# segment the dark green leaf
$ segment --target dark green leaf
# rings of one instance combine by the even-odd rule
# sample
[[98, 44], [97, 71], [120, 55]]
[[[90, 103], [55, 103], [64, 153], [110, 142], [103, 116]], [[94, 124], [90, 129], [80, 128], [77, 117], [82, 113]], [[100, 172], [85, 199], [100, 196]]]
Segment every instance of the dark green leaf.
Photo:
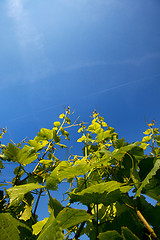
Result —
[[160, 167], [160, 159], [157, 159], [154, 165], [154, 166], [148, 174], [143, 181], [141, 185], [137, 191], [135, 197], [136, 197], [140, 196], [142, 189], [148, 184], [150, 180], [156, 173]]
[[126, 227], [122, 227], [122, 235], [124, 240], [140, 240], [137, 236]]
[[56, 217], [60, 211], [64, 208], [60, 202], [55, 198], [52, 198], [52, 196], [49, 196], [49, 200], [48, 207], [50, 214], [53, 210], [54, 214], [55, 218]]
[[123, 240], [122, 236], [116, 231], [114, 229], [113, 231], [109, 231], [105, 232], [99, 234], [98, 238], [101, 240]]
[[[21, 239], [20, 235], [23, 236], [23, 232], [25, 228], [30, 231], [29, 227], [28, 227], [24, 224], [19, 221], [11, 216], [9, 213], [0, 213], [0, 239], [3, 240], [19, 240]], [[25, 238], [26, 237], [22, 238], [25, 239]], [[22, 228], [19, 228], [20, 227]]]

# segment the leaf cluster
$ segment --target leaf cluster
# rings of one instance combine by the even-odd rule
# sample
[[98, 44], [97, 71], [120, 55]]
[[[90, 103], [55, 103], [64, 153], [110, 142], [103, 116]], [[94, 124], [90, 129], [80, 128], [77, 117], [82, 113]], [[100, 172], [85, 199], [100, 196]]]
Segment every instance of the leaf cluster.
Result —
[[[160, 238], [160, 137], [159, 130], [155, 125], [155, 121], [149, 124], [142, 140], [132, 143], [126, 142], [124, 138], [119, 139], [118, 135], [114, 128], [110, 127], [95, 110], [92, 115], [92, 119], [90, 124], [86, 124], [77, 120], [72, 123], [71, 119], [72, 115], [69, 107], [59, 116], [59, 120], [54, 122], [52, 129], [42, 128], [35, 138], [27, 141], [25, 140], [17, 144], [10, 142], [6, 145], [0, 143], [1, 152], [0, 155], [0, 169], [5, 172], [5, 163], [15, 163], [14, 176], [11, 183], [7, 184], [7, 180], [0, 186], [4, 188], [0, 192], [0, 235], [2, 240], [14, 239], [36, 239], [40, 240], [51, 239], [78, 239], [84, 234], [92, 240], [98, 239], [102, 240], [107, 239], [119, 240], [138, 239], [156, 239]], [[82, 148], [82, 154], [67, 154], [67, 143], [70, 139], [69, 131], [70, 127], [76, 128], [80, 136], [76, 141]], [[63, 193], [67, 194], [66, 204], [62, 204], [58, 199], [53, 198], [53, 194], [63, 182], [67, 182], [69, 187], [67, 191]], [[39, 202], [48, 195], [48, 212], [42, 221], [38, 220], [37, 213]], [[148, 203], [146, 199], [147, 196], [157, 201], [155, 206]], [[85, 206], [81, 209], [73, 207], [76, 203], [80, 203]], [[2, 138], [7, 129], [2, 129], [0, 136]], [[62, 151], [66, 152], [64, 160], [62, 157]]]

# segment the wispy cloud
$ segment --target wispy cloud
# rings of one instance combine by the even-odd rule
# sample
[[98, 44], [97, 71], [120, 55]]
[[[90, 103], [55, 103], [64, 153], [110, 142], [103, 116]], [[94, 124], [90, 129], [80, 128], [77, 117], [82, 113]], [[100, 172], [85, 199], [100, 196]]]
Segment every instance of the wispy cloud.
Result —
[[118, 85], [109, 88], [105, 88], [101, 90], [93, 92], [87, 95], [80, 97], [82, 98], [86, 98], [94, 96], [108, 92], [113, 91], [117, 89], [122, 88], [127, 86], [132, 85], [136, 83], [148, 80], [152, 81], [157, 78], [160, 77], [160, 73], [156, 73], [147, 77], [136, 79], [132, 81], [121, 84], [116, 84]]
[[28, 81], [32, 82], [40, 78], [44, 77], [53, 72], [53, 67], [51, 63], [47, 57], [45, 53], [45, 48], [43, 43], [41, 34], [37, 31], [36, 27], [30, 16], [28, 11], [25, 9], [24, 5], [24, 1], [20, 0], [8, 0], [8, 16], [12, 19], [14, 24], [17, 37], [19, 43], [23, 67], [22, 66], [24, 73], [24, 78]]
[[28, 13], [24, 8], [21, 0], [8, 0], [8, 16], [14, 20], [18, 37], [19, 42], [23, 48], [24, 48], [28, 47], [28, 45], [35, 45], [36, 47], [37, 48], [42, 49], [43, 47], [43, 45], [41, 41], [41, 37], [39, 33], [37, 32], [35, 27], [34, 26], [30, 21]]
[[153, 53], [148, 53], [145, 55], [137, 57], [121, 59], [119, 60], [115, 60], [97, 61], [85, 61], [70, 65], [66, 66], [67, 67], [63, 70], [66, 71], [72, 71], [77, 70], [83, 68], [87, 68], [97, 66], [103, 66], [120, 65], [132, 65], [141, 66], [139, 65], [146, 63], [144, 62], [150, 61], [154, 59], [160, 58], [160, 52], [151, 52]]

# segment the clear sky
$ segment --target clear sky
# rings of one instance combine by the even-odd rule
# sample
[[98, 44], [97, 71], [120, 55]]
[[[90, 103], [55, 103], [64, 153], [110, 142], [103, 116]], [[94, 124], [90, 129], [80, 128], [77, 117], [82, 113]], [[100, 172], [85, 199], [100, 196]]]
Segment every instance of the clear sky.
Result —
[[5, 0], [0, 2], [0, 72], [0, 96], [1, 110], [0, 127], [8, 126], [8, 137], [17, 142], [26, 137], [33, 138], [40, 128], [44, 127], [53, 128], [52, 124], [64, 110], [64, 106], [68, 105], [75, 110], [75, 118], [80, 115], [82, 120], [89, 121], [89, 117], [95, 108], [108, 124], [115, 128], [117, 132], [129, 142], [142, 139], [142, 133], [146, 128], [145, 122], [154, 119], [160, 124], [160, 113], [159, 109], [160, 101], [160, 0], [154, 0], [47, 0]]

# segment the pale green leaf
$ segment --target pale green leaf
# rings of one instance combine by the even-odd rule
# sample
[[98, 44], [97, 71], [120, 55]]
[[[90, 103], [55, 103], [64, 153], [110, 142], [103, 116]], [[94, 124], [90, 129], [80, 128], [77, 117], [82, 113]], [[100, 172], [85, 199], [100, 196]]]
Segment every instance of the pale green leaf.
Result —
[[37, 159], [37, 155], [34, 150], [34, 148], [27, 145], [26, 145], [21, 149], [20, 150], [17, 156], [17, 160], [19, 163], [24, 165], [24, 166], [31, 163], [32, 162]]
[[148, 135], [153, 131], [151, 129], [147, 129], [144, 133], [143, 131], [143, 134]]
[[49, 217], [45, 218], [41, 221], [38, 222], [33, 225], [32, 224], [33, 233], [34, 235], [38, 235], [41, 231], [44, 226], [48, 220], [48, 218]]
[[31, 147], [34, 147], [35, 152], [39, 151], [40, 150], [48, 144], [48, 141], [46, 140], [39, 140], [39, 137], [36, 136], [34, 139], [35, 140], [29, 140], [28, 142]]
[[144, 150], [146, 150], [149, 145], [150, 144], [145, 143], [141, 143], [140, 147]]
[[88, 127], [87, 131], [89, 131], [93, 133], [99, 133], [100, 130], [101, 132], [101, 125], [93, 120], [91, 125]]
[[151, 135], [148, 136], [144, 137], [143, 136], [142, 143], [144, 143], [149, 142], [151, 139]]
[[52, 164], [53, 164], [53, 160], [43, 160], [45, 159], [39, 161], [39, 164], [40, 162], [43, 166], [48, 167]]
[[61, 119], [63, 119], [65, 116], [65, 114], [60, 114], [59, 117]]
[[83, 134], [83, 136], [76, 141], [78, 142], [82, 142], [86, 140], [86, 136]]
[[58, 121], [56, 121], [55, 123], [54, 121], [54, 126], [57, 127], [58, 127], [62, 124]]
[[25, 209], [20, 218], [19, 219], [26, 221], [31, 218], [32, 214], [32, 206], [30, 206], [26, 204]]
[[18, 203], [22, 200], [24, 195], [29, 192], [36, 189], [40, 188], [44, 188], [44, 186], [40, 185], [37, 183], [31, 183], [27, 184], [15, 186], [11, 188], [7, 189], [7, 193], [9, 194], [10, 200], [10, 204], [12, 205]]
[[53, 131], [45, 128], [41, 128], [40, 132], [37, 133], [37, 134], [41, 140], [49, 140], [53, 138]]

